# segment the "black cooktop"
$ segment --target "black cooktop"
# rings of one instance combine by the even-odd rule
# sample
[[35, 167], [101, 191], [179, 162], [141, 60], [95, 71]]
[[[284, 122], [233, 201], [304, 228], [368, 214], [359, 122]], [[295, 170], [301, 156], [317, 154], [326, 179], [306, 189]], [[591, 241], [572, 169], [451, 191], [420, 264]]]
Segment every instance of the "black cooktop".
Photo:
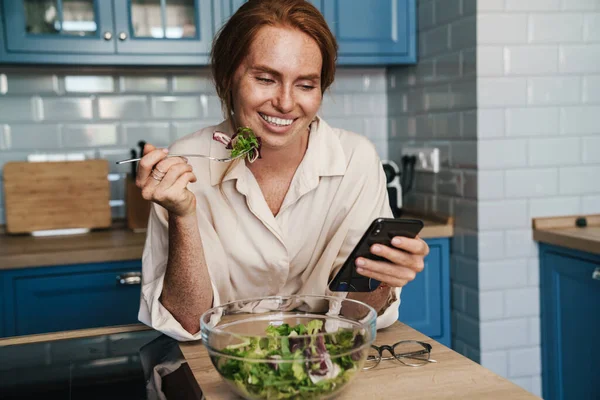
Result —
[[0, 346], [0, 400], [25, 399], [84, 399], [88, 400], [103, 399], [119, 400], [154, 399], [164, 398], [171, 399], [202, 399], [202, 394], [178, 346], [176, 341], [158, 332], [151, 330], [7, 346]]

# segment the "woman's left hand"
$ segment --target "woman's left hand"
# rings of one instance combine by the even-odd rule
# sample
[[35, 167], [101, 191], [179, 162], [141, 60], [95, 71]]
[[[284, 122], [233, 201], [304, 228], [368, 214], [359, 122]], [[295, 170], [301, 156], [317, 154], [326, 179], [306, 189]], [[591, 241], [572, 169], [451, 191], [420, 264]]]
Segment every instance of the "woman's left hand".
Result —
[[403, 237], [394, 237], [392, 241], [392, 247], [379, 244], [374, 244], [371, 248], [371, 253], [387, 260], [388, 261], [376, 261], [360, 257], [356, 260], [357, 272], [365, 276], [375, 279], [392, 287], [402, 287], [415, 278], [417, 273], [421, 272], [424, 268], [424, 257], [428, 255], [429, 249], [427, 243], [418, 237], [414, 239]]

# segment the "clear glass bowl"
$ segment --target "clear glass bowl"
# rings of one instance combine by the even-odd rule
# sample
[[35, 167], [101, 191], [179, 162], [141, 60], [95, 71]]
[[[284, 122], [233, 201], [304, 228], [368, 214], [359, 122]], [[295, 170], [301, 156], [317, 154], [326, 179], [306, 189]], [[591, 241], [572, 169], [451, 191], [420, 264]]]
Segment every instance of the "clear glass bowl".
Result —
[[328, 398], [334, 397], [350, 383], [361, 370], [376, 335], [376, 313], [373, 308], [362, 302], [334, 297], [306, 295], [276, 296], [236, 301], [212, 308], [201, 316], [201, 337], [215, 368], [236, 393], [247, 399]]

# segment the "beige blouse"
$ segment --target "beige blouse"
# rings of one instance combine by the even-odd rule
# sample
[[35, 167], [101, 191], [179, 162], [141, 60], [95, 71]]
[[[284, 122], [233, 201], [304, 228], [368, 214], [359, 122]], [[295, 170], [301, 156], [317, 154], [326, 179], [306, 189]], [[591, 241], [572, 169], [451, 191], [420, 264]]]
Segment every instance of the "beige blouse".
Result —
[[[328, 290], [328, 284], [372, 221], [378, 217], [393, 217], [389, 204], [384, 171], [373, 144], [362, 135], [329, 126], [322, 118], [316, 118], [311, 127], [307, 151], [295, 174], [278, 214], [272, 214], [253, 175], [243, 162], [236, 163], [224, 178], [221, 192], [219, 184], [228, 164], [197, 158], [188, 159], [198, 180], [187, 187], [196, 195], [198, 225], [213, 290], [214, 306], [236, 300], [274, 295], [307, 294], [341, 296]], [[139, 321], [178, 340], [197, 340], [201, 335], [188, 333], [160, 302], [168, 254], [168, 222], [166, 209], [153, 203], [143, 255], [142, 284]], [[224, 145], [212, 139], [213, 130], [231, 132], [230, 124], [226, 121], [217, 126], [208, 127], [176, 141], [169, 149], [173, 152], [208, 154], [224, 158], [230, 154]], [[387, 327], [397, 320], [401, 289], [397, 287], [390, 298], [391, 304], [377, 318], [377, 329]]]

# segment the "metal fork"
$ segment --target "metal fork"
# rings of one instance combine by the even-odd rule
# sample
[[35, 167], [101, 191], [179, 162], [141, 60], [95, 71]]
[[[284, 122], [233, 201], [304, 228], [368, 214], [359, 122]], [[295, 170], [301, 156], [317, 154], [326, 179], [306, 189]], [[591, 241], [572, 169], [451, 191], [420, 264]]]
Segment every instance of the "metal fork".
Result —
[[[195, 154], [168, 154], [167, 157], [197, 157], [204, 158], [215, 161], [222, 162], [230, 162], [242, 157], [250, 152], [250, 150], [244, 152], [237, 155], [236, 157], [218, 158], [205, 155]], [[133, 159], [128, 159], [116, 162], [116, 164], [123, 164], [138, 161], [142, 158], [131, 158]]]

